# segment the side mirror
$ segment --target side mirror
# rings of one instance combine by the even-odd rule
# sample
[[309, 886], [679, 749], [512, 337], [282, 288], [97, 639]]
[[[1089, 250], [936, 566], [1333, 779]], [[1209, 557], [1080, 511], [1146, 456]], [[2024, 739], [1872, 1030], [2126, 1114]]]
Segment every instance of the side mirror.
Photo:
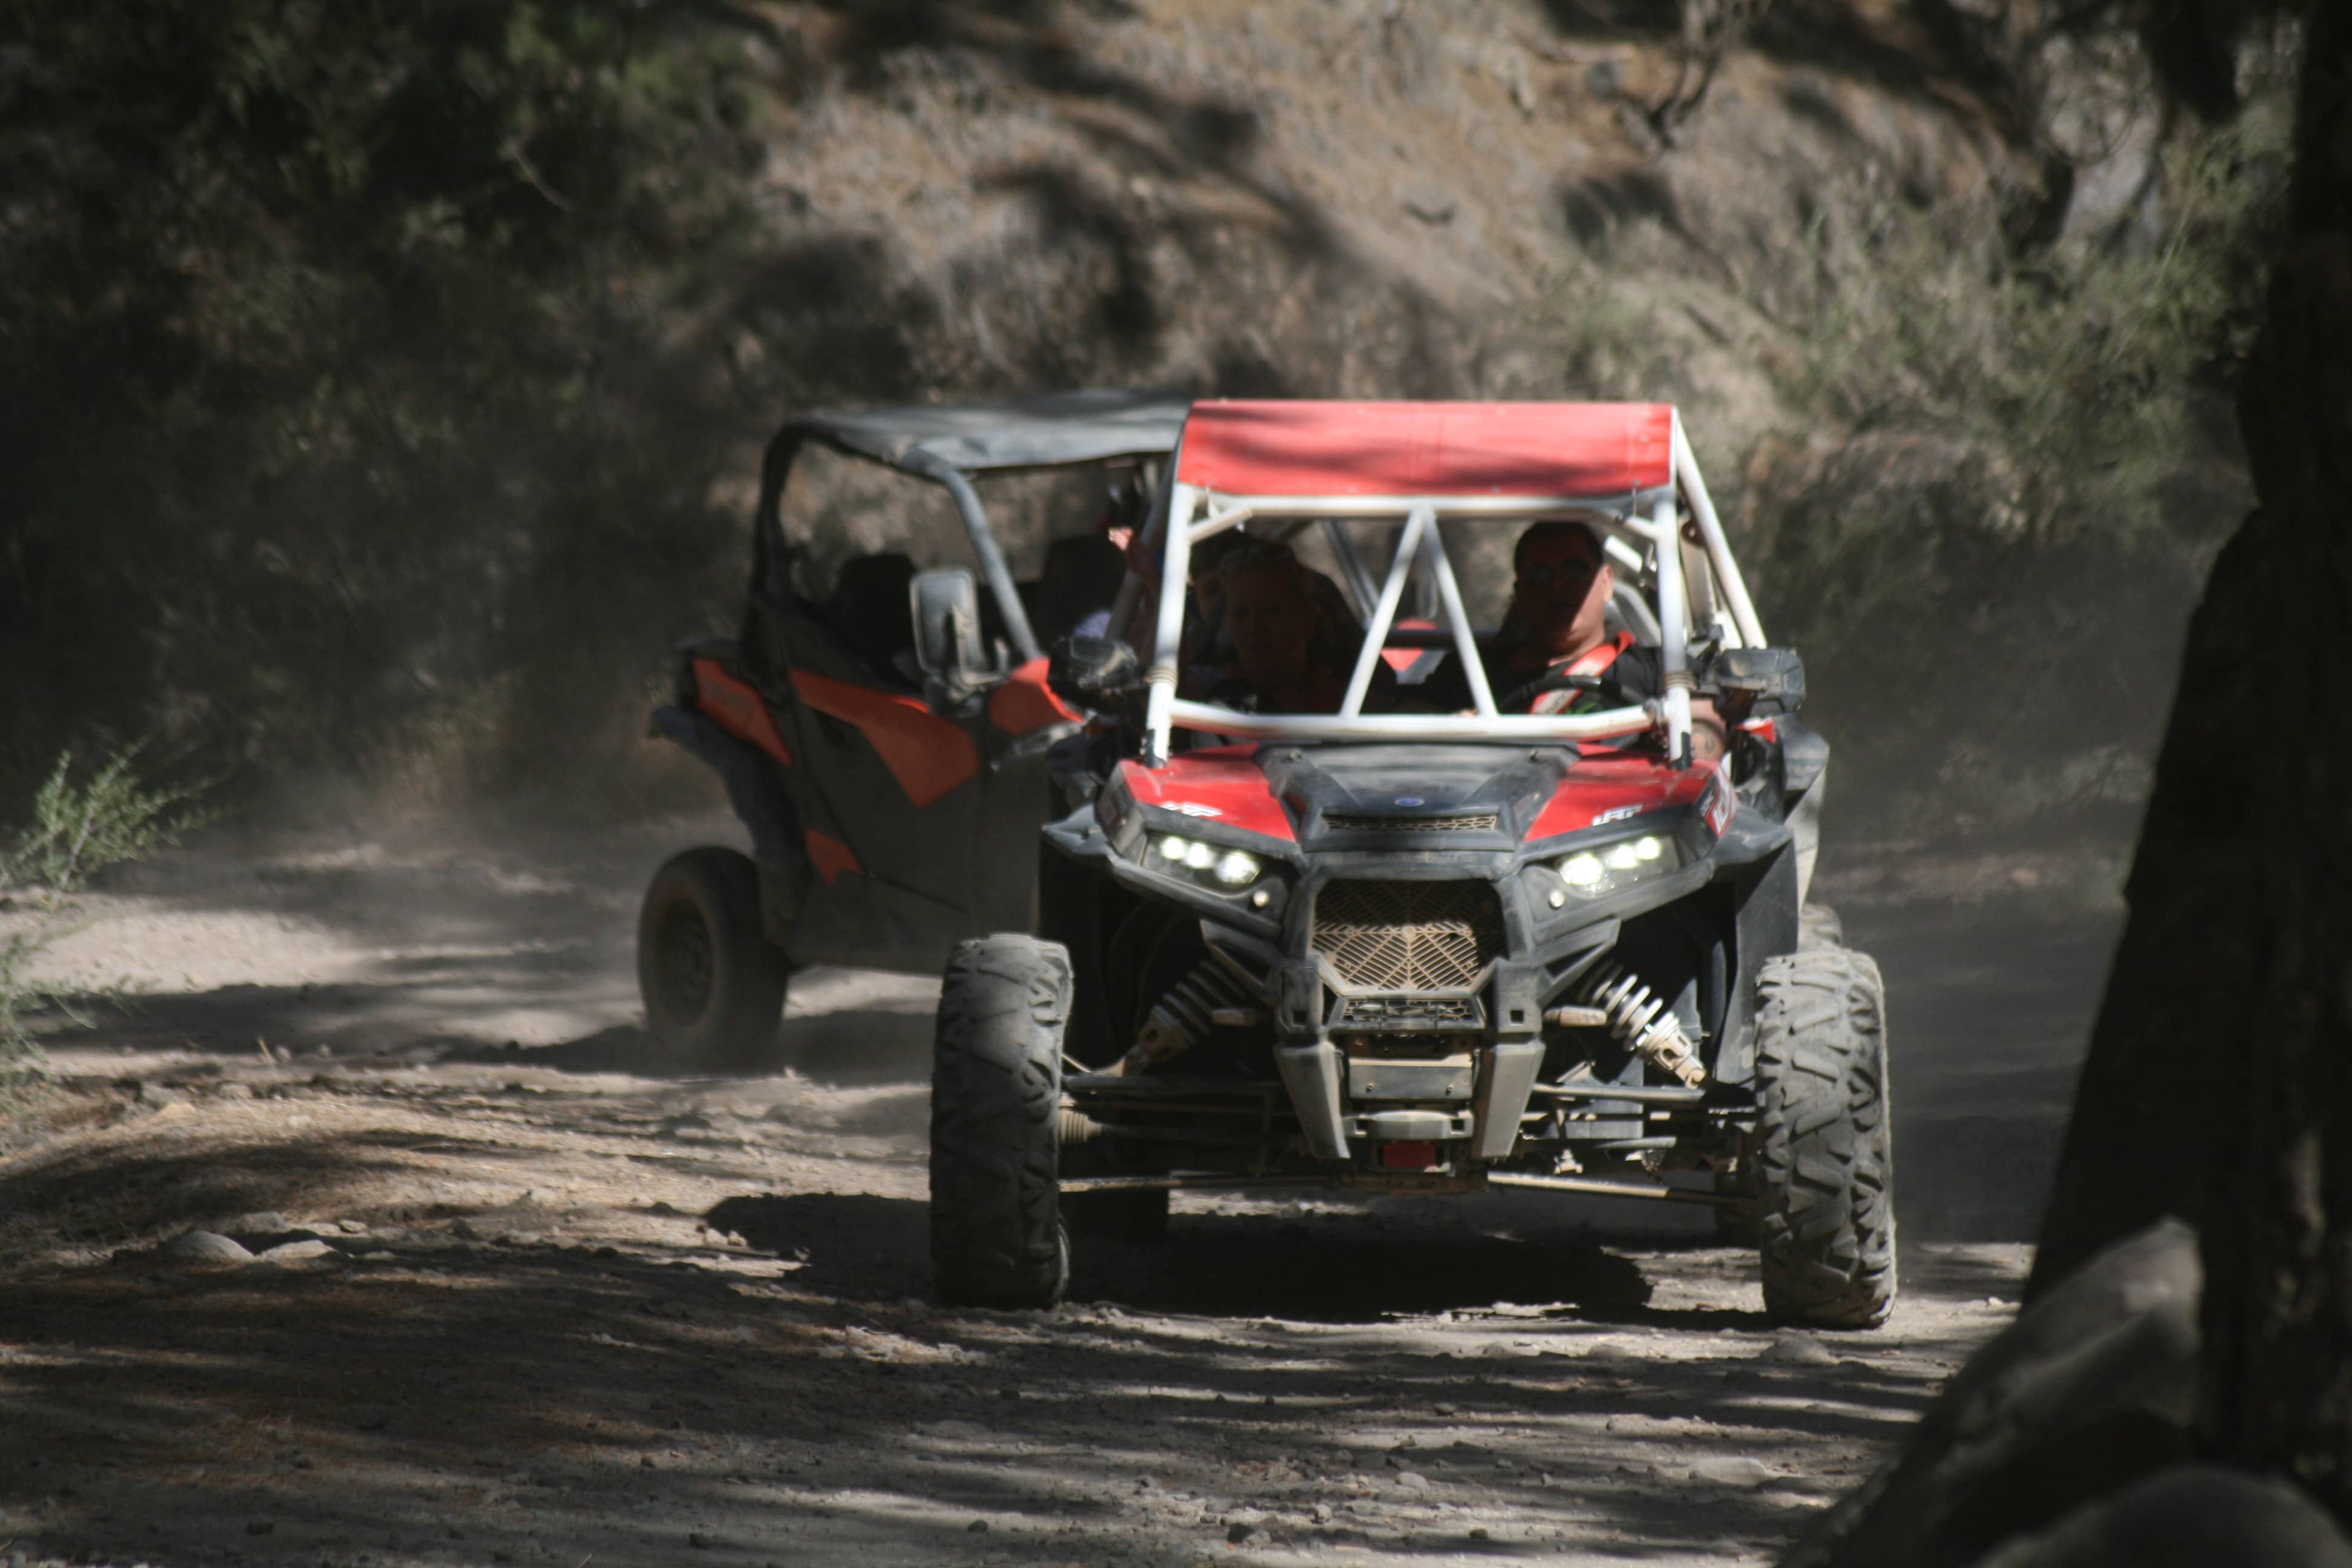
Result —
[[929, 680], [951, 691], [959, 691], [991, 673], [982, 650], [980, 613], [974, 576], [967, 567], [944, 567], [918, 572], [911, 580], [909, 591], [917, 665]]
[[1144, 684], [1139, 663], [1133, 649], [1124, 641], [1098, 637], [1073, 637], [1057, 645], [1048, 662], [1048, 688], [1068, 706], [1090, 712], [1114, 713], [1128, 706]]
[[1803, 705], [1807, 692], [1801, 658], [1794, 649], [1772, 647], [1744, 647], [1724, 649], [1708, 661], [1704, 681], [1735, 705], [1745, 698], [1748, 712], [1759, 718], [1796, 713]]

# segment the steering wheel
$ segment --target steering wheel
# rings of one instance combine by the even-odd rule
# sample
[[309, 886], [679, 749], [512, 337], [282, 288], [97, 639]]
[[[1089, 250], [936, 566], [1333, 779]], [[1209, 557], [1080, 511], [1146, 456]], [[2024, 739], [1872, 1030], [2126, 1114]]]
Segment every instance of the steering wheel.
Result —
[[1550, 671], [1519, 686], [1496, 700], [1497, 711], [1518, 712], [1528, 710], [1538, 697], [1553, 691], [1569, 690], [1596, 694], [1601, 688], [1601, 678], [1589, 674], [1572, 674]]

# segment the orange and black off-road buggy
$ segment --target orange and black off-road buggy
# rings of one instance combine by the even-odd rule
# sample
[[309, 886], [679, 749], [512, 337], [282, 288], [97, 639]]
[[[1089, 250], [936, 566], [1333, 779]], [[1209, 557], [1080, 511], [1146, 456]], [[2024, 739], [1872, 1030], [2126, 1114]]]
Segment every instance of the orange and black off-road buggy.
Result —
[[[691, 643], [681, 650], [675, 700], [654, 712], [654, 729], [714, 767], [754, 845], [751, 858], [719, 846], [686, 849], [656, 872], [639, 916], [638, 966], [649, 1036], [668, 1060], [745, 1071], [781, 1065], [778, 1025], [792, 969], [829, 963], [937, 975], [958, 940], [1030, 923], [1037, 866], [1036, 832], [1050, 808], [1046, 751], [1079, 717], [1047, 690], [1045, 646], [1109, 604], [1123, 571], [1117, 547], [1096, 531], [1049, 544], [1039, 580], [1015, 582], [974, 480], [1029, 469], [1103, 466], [1108, 495], [1139, 516], [1182, 424], [1186, 400], [1154, 391], [1093, 390], [972, 405], [813, 415], [788, 421], [767, 447], [754, 524], [752, 576], [738, 637]], [[889, 551], [848, 559], [824, 596], [810, 596], [796, 567], [806, 547], [785, 525], [795, 458], [816, 445], [942, 486], [964, 524], [975, 565], [918, 570], [906, 554]]]

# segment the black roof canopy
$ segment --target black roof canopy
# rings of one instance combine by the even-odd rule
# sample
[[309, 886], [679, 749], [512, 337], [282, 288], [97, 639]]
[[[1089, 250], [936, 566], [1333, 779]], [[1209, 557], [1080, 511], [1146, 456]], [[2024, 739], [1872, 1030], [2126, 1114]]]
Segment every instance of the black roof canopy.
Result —
[[1086, 389], [947, 405], [919, 405], [859, 412], [816, 412], [788, 418], [768, 446], [754, 531], [754, 592], [769, 591], [778, 567], [791, 556], [781, 521], [781, 498], [796, 448], [814, 441], [939, 482], [952, 497], [1013, 644], [1025, 661], [1041, 656], [1018, 593], [970, 476], [992, 471], [1095, 463], [1121, 458], [1163, 457], [1176, 447], [1192, 400], [1181, 393], [1162, 389]]
[[918, 405], [850, 413], [814, 413], [790, 419], [779, 433], [779, 443], [812, 439], [919, 474], [935, 476], [943, 469], [965, 473], [1094, 462], [1126, 457], [1166, 454], [1175, 446], [1192, 399], [1164, 389], [1088, 389], [948, 405]]

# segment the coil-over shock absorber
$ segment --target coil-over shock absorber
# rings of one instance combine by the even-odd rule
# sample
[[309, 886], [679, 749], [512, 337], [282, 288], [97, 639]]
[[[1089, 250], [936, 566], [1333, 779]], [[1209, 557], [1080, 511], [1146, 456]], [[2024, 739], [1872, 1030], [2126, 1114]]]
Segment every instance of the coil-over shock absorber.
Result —
[[1139, 1031], [1135, 1045], [1111, 1070], [1121, 1075], [1136, 1075], [1186, 1052], [1204, 1038], [1219, 1010], [1249, 1008], [1253, 1002], [1241, 980], [1213, 959], [1205, 959], [1162, 995]]
[[1565, 1026], [1603, 1026], [1623, 1046], [1672, 1075], [1686, 1086], [1696, 1088], [1708, 1077], [1676, 1014], [1629, 969], [1613, 960], [1599, 963], [1579, 990], [1580, 1005], [1557, 1008], [1546, 1015], [1548, 1021]]

